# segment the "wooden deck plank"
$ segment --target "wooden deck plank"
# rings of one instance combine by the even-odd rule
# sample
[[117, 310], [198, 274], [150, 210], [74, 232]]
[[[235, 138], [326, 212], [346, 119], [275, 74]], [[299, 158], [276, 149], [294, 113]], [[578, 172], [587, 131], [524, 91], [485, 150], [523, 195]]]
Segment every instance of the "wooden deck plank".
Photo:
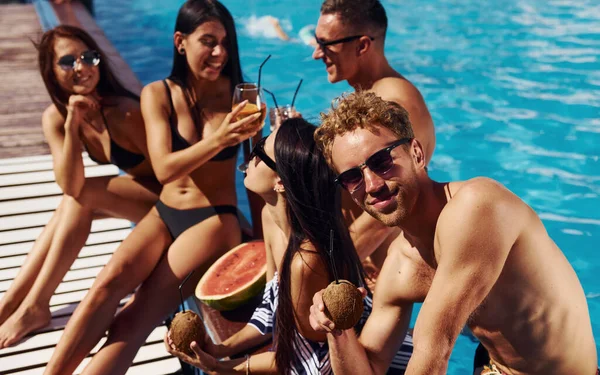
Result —
[[[81, 257], [86, 257], [113, 252], [119, 246], [121, 241], [114, 241], [105, 243], [93, 244], [87, 245], [83, 247], [78, 256]], [[30, 249], [33, 245], [33, 242], [22, 244], [16, 244], [12, 247], [8, 247], [9, 245], [1, 250], [4, 250], [0, 254], [2, 255], [0, 258], [22, 255], [26, 255]]]
[[[0, 357], [0, 373], [15, 371], [19, 368], [46, 364], [49, 360], [54, 350], [54, 347], [28, 351], [20, 350], [23, 348], [11, 348], [13, 355], [4, 357]], [[147, 340], [154, 343], [142, 347], [136, 356], [134, 362], [141, 362], [159, 356], [165, 357], [170, 355], [165, 351], [163, 342], [156, 343], [156, 341], [162, 340], [166, 331], [166, 327], [160, 326], [152, 331]], [[54, 341], [57, 337], [56, 333], [62, 333], [62, 331], [54, 331], [36, 335], [43, 337], [45, 341], [41, 342], [35, 342], [29, 345], [31, 350], [40, 346], [32, 346], [37, 345], [44, 347], [54, 344], [55, 346], [58, 341]], [[95, 354], [102, 346], [105, 342], [107, 338], [103, 337], [90, 353]], [[75, 374], [80, 373], [89, 361], [89, 356], [87, 361], [83, 361], [81, 365], [75, 370]], [[4, 354], [4, 350], [0, 353]], [[28, 343], [25, 340], [24, 344]]]
[[[120, 230], [113, 231], [107, 232], [91, 233], [86, 241], [86, 245], [92, 245], [104, 243], [108, 243], [118, 241], [122, 241], [128, 234], [130, 230], [128, 229], [124, 229]], [[7, 254], [12, 254], [27, 253], [34, 242], [30, 241], [32, 242], [27, 242], [14, 244], [0, 245], [0, 258], [4, 256], [10, 256]], [[23, 253], [23, 249], [25, 250]]]
[[[0, 245], [5, 244], [24, 242], [34, 242], [44, 229], [43, 227], [34, 227], [36, 228], [15, 229], [8, 232], [4, 232], [0, 238]], [[111, 230], [130, 229], [132, 224], [129, 221], [120, 219], [106, 219], [96, 220], [92, 222], [91, 233], [111, 231]]]
[[51, 196], [62, 195], [62, 190], [58, 184], [54, 182], [49, 182], [47, 183], [43, 183], [32, 185], [25, 185], [4, 187], [0, 188], [0, 202], [3, 201], [18, 199], [34, 197]]
[[[53, 171], [42, 171], [40, 172], [31, 172], [7, 175], [0, 175], [0, 186], [14, 186], [27, 184], [51, 182], [55, 180]], [[120, 172], [117, 167], [113, 165], [97, 165], [85, 169], [85, 177], [94, 177], [116, 175]]]
[[2, 93], [0, 102], [4, 103], [0, 108], [0, 158], [4, 158], [14, 156], [48, 154], [48, 147], [44, 139], [41, 127], [41, 115], [45, 108], [51, 103], [38, 70], [37, 61], [37, 52], [30, 40], [38, 41], [42, 32], [33, 4], [2, 4], [0, 8], [0, 82], [2, 82]]
[[24, 156], [18, 157], [11, 157], [3, 159], [0, 159], [0, 166], [17, 165], [29, 163], [36, 163], [41, 162], [52, 161], [52, 156], [49, 154], [45, 154], [41, 155]]
[[[18, 173], [38, 171], [53, 171], [53, 163], [50, 155], [44, 155], [43, 158], [36, 158], [28, 157], [21, 161], [8, 164], [8, 161], [14, 161], [21, 158], [4, 159], [0, 161], [0, 174]], [[83, 160], [84, 166], [92, 166], [96, 164], [84, 153]]]
[[[0, 165], [0, 175], [8, 174], [29, 172], [44, 171], [53, 171], [53, 161], [44, 161], [42, 162], [35, 163], [4, 165]], [[84, 158], [83, 163], [84, 167], [95, 166], [97, 164], [88, 158]]]
[[126, 375], [147, 375], [151, 373], [155, 374], [166, 375], [172, 374], [182, 369], [180, 363], [176, 358], [167, 358], [162, 360], [136, 365], [131, 366], [126, 373]]
[[17, 215], [7, 216], [0, 216], [0, 231], [40, 226], [44, 226], [48, 223], [54, 212], [53, 209], [45, 212], [38, 212], [34, 213]]
[[0, 211], [4, 216], [12, 215], [52, 210], [57, 208], [63, 196], [51, 196], [53, 197], [31, 198], [29, 199], [15, 200], [0, 202]]
[[[104, 266], [108, 261], [110, 259], [110, 255], [102, 255], [88, 258], [78, 259], [72, 264], [71, 270], [82, 270], [91, 268], [100, 267]], [[12, 268], [0, 269], [0, 280], [5, 280], [14, 279], [18, 273], [20, 267], [14, 267]]]

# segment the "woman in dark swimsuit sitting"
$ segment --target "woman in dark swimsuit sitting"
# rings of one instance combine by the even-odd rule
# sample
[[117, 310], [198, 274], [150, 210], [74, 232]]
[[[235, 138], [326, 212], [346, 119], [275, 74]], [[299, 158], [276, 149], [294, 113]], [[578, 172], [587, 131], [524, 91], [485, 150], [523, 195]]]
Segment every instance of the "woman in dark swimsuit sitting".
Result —
[[[93, 39], [83, 30], [69, 26], [59, 26], [44, 33], [38, 46], [40, 71], [53, 103], [45, 111], [42, 118], [42, 126], [52, 154], [55, 177], [64, 194], [60, 204], [31, 250], [18, 275], [0, 302], [0, 349], [13, 344], [30, 332], [48, 324], [51, 318], [49, 307], [50, 299], [87, 239], [94, 215], [98, 213], [138, 222], [151, 208], [157, 200], [160, 189], [148, 159], [144, 126], [140, 110], [139, 97], [125, 89], [115, 78], [103, 53]], [[82, 157], [83, 146], [93, 160], [103, 164], [113, 163], [125, 171], [127, 175], [90, 178], [84, 178], [84, 165]]]
[[[244, 103], [230, 113], [233, 89], [242, 79], [233, 18], [223, 5], [213, 0], [189, 0], [181, 8], [177, 18], [174, 37], [175, 50], [172, 72], [168, 80], [151, 83], [143, 89], [141, 101], [152, 165], [160, 182], [164, 184], [159, 203], [140, 222], [113, 256], [71, 318], [46, 370], [46, 374], [70, 374], [93, 348], [108, 328], [109, 334], [106, 342], [84, 370], [84, 374], [124, 374], [147, 336], [179, 304], [178, 285], [191, 271], [196, 270], [192, 279], [198, 280], [206, 269], [221, 255], [241, 242], [241, 231], [236, 213], [235, 170], [237, 145], [258, 132], [262, 126], [254, 114], [234, 123]], [[119, 301], [141, 284], [132, 300], [114, 317]], [[189, 295], [196, 283], [190, 279], [184, 292]]]

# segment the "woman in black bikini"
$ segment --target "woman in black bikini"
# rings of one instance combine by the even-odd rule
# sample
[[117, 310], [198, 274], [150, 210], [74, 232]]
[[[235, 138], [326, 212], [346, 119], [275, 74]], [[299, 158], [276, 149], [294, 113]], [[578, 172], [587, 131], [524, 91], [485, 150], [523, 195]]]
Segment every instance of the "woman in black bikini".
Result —
[[[197, 270], [193, 278], [197, 280], [213, 261], [225, 252], [241, 242], [241, 230], [236, 214], [235, 172], [238, 144], [259, 132], [261, 125], [256, 114], [234, 122], [244, 103], [230, 113], [233, 89], [242, 79], [233, 18], [223, 5], [214, 0], [189, 0], [181, 8], [177, 18], [174, 37], [175, 50], [172, 72], [168, 80], [151, 83], [142, 90], [142, 111], [146, 126], [150, 158], [157, 177], [164, 184], [159, 203], [140, 222], [113, 256], [71, 318], [46, 370], [46, 374], [71, 374], [107, 330], [109, 334], [106, 343], [84, 370], [85, 374], [119, 374], [125, 372], [148, 335], [179, 304], [178, 285], [192, 270]], [[113, 318], [120, 300], [141, 284], [132, 300]], [[190, 294], [195, 284], [191, 279], [183, 292]]]
[[[102, 52], [93, 39], [83, 30], [69, 26], [59, 26], [44, 33], [38, 46], [40, 71], [53, 103], [45, 111], [42, 118], [42, 126], [52, 154], [56, 180], [64, 193], [62, 201], [31, 250], [17, 277], [0, 302], [0, 349], [12, 345], [28, 333], [48, 324], [51, 318], [49, 307], [50, 298], [82, 248], [88, 236], [93, 216], [98, 213], [138, 222], [151, 208], [157, 200], [160, 189], [148, 159], [144, 126], [140, 110], [139, 97], [125, 89], [115, 78]], [[82, 156], [83, 147], [92, 159], [103, 164], [113, 163], [128, 173], [123, 176], [85, 178]]]

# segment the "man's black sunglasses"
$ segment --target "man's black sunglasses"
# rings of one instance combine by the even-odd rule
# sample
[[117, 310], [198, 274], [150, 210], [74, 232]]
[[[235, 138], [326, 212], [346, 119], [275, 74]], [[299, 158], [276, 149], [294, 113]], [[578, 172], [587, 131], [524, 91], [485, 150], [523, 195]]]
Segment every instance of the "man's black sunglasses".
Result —
[[78, 57], [70, 54], [60, 57], [57, 63], [63, 70], [67, 71], [75, 69], [77, 63], [80, 58], [81, 62], [89, 66], [97, 66], [100, 62], [100, 55], [97, 51], [93, 50], [89, 50], [84, 52]]
[[[351, 41], [356, 40], [366, 35], [356, 35], [343, 38], [330, 41], [324, 41], [318, 38], [315, 33], [315, 38], [316, 42], [319, 46], [321, 49], [325, 49], [328, 45], [329, 46], [342, 43], [346, 43]], [[366, 36], [371, 39], [369, 40], [374, 40], [375, 38], [370, 36]]]
[[390, 171], [393, 166], [393, 158], [391, 155], [391, 151], [398, 146], [411, 142], [413, 138], [403, 138], [393, 143], [389, 146], [378, 151], [372, 155], [363, 163], [356, 167], [349, 169], [338, 175], [334, 181], [350, 192], [352, 193], [359, 189], [364, 184], [364, 175], [362, 170], [365, 166], [378, 175], [381, 176]]
[[264, 145], [267, 138], [268, 137], [264, 137], [258, 141], [249, 155], [248, 162], [243, 164], [238, 167], [238, 171], [239, 170], [243, 172], [247, 169], [248, 164], [254, 157], [258, 157], [261, 160], [271, 169], [276, 172], [276, 165], [275, 161], [268, 156], [264, 150]]

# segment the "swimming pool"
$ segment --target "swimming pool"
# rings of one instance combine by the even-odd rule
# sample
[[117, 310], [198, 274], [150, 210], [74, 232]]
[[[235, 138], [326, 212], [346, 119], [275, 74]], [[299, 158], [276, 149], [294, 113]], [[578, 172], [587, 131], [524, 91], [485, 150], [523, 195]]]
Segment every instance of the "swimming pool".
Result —
[[[542, 218], [551, 236], [563, 250], [577, 272], [587, 295], [596, 341], [600, 345], [600, 256], [597, 244], [600, 239], [600, 52], [600, 5], [593, 1], [543, 0], [506, 0], [486, 3], [470, 0], [431, 0], [425, 4], [417, 0], [384, 1], [390, 23], [386, 45], [386, 53], [392, 65], [416, 84], [423, 94], [436, 124], [437, 146], [430, 166], [431, 174], [436, 180], [465, 179], [481, 175], [497, 179], [530, 204]], [[312, 50], [298, 40], [298, 32], [303, 26], [316, 23], [320, 0], [305, 0], [300, 7], [290, 0], [224, 0], [237, 21], [243, 69], [249, 80], [256, 80], [258, 66], [268, 54], [274, 55], [263, 70], [263, 86], [276, 93], [279, 103], [289, 102], [299, 78], [306, 79], [295, 104], [305, 117], [316, 119], [319, 112], [326, 109], [333, 98], [350, 88], [345, 84], [328, 84], [322, 62], [311, 60]], [[170, 71], [174, 22], [181, 1], [133, 0], [127, 2], [104, 0], [96, 3], [96, 16], [99, 24], [144, 84], [166, 77]], [[449, 374], [467, 374], [472, 367], [474, 344], [461, 335], [452, 356]], [[276, 16], [295, 41], [283, 42], [260, 30], [260, 16]]]

